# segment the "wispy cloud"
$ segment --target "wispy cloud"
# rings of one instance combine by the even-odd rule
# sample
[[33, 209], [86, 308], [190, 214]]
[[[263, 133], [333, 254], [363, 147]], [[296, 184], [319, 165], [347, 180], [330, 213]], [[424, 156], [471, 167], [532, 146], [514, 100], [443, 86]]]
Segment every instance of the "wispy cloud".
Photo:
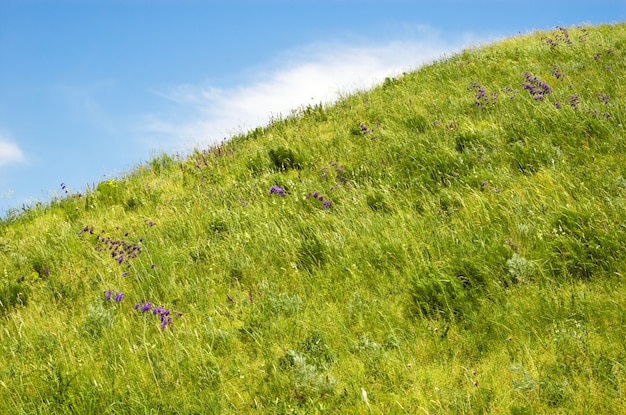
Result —
[[166, 114], [152, 114], [146, 116], [141, 129], [153, 139], [157, 137], [160, 142], [151, 142], [169, 150], [178, 149], [182, 146], [193, 147], [217, 142], [231, 135], [265, 124], [273, 117], [280, 115], [288, 115], [291, 111], [307, 104], [330, 103], [342, 96], [372, 86], [390, 76], [398, 75], [476, 42], [475, 38], [466, 35], [453, 43], [431, 33], [425, 39], [394, 41], [376, 45], [357, 46], [337, 43], [313, 45], [284, 55], [268, 70], [245, 83], [231, 88], [220, 88], [209, 85], [180, 85], [157, 94], [173, 104], [173, 111]]
[[25, 161], [24, 155], [22, 151], [18, 145], [14, 143], [11, 137], [8, 133], [0, 131], [0, 166], [15, 163], [19, 163]]

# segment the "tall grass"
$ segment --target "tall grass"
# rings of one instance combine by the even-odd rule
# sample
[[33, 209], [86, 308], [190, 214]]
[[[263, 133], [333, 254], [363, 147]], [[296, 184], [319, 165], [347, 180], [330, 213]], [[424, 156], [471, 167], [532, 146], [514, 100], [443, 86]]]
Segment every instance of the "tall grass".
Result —
[[82, 195], [74, 194], [9, 215], [0, 222], [0, 413], [489, 413], [623, 413], [626, 396], [626, 292], [624, 288], [626, 229], [626, 182], [624, 126], [626, 25], [621, 24], [540, 32], [465, 51], [329, 106], [310, 106], [253, 131], [183, 158], [163, 154], [122, 177], [100, 183]]

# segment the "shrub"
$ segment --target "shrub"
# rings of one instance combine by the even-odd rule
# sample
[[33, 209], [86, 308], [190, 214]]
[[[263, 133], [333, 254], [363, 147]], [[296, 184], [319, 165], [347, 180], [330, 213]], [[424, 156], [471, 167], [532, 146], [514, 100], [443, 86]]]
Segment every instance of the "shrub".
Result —
[[281, 146], [277, 148], [269, 150], [268, 154], [273, 168], [279, 171], [284, 171], [290, 169], [301, 169], [302, 167], [300, 158], [296, 154], [293, 150]]
[[22, 280], [19, 281], [11, 278], [8, 279], [3, 279], [0, 283], [0, 315], [4, 315], [9, 312], [18, 305], [26, 306], [32, 289]]
[[383, 193], [377, 191], [377, 192], [368, 193], [366, 196], [366, 202], [369, 208], [374, 211], [383, 212], [388, 213], [386, 212], [391, 212], [391, 208], [385, 200]]
[[409, 307], [412, 314], [422, 317], [431, 318], [442, 318], [446, 320], [455, 320], [463, 317], [471, 305], [472, 299], [468, 292], [463, 288], [463, 283], [459, 278], [451, 276], [431, 266], [423, 266], [421, 270], [413, 277], [409, 291], [411, 302]]
[[323, 267], [326, 261], [326, 248], [322, 243], [315, 235], [310, 234], [305, 236], [300, 245], [297, 252], [298, 262], [301, 268], [310, 272], [317, 267]]
[[302, 354], [293, 350], [289, 350], [279, 361], [279, 367], [288, 373], [297, 399], [301, 401], [310, 401], [319, 399], [321, 397], [332, 395], [336, 384], [336, 380], [318, 367], [314, 365], [307, 363], [307, 358]]
[[620, 226], [608, 227], [599, 223], [590, 212], [579, 212], [565, 208], [553, 223], [552, 258], [552, 271], [555, 276], [570, 277], [577, 279], [588, 279], [597, 273], [612, 273], [616, 265], [624, 255], [622, 246], [625, 241], [624, 232]]

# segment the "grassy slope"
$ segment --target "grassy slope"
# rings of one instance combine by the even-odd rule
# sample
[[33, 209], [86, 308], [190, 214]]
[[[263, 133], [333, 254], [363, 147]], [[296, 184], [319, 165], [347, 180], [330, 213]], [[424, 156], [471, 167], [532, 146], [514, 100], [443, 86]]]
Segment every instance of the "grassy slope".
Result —
[[[537, 33], [466, 51], [368, 91], [345, 98], [330, 108], [308, 107], [297, 114], [183, 160], [163, 155], [118, 180], [101, 183], [85, 196], [71, 194], [46, 206], [33, 207], [0, 223], [1, 318], [0, 343], [0, 413], [388, 413], [618, 413], [626, 410], [626, 290], [624, 284], [626, 229], [626, 177], [624, 125], [626, 25]], [[133, 309], [139, 301], [170, 309], [171, 323], [162, 331], [159, 315]], [[106, 290], [124, 293], [122, 301], [105, 300]], [[332, 203], [327, 210], [311, 193], [319, 192]], [[281, 186], [287, 195], [270, 194], [270, 186]]]

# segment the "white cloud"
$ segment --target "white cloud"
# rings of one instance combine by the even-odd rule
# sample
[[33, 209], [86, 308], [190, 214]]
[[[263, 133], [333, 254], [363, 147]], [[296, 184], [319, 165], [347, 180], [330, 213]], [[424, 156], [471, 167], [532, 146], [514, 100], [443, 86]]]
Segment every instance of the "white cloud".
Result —
[[13, 163], [19, 163], [24, 161], [24, 156], [22, 150], [11, 140], [10, 136], [6, 133], [0, 132], [0, 166]]
[[174, 104], [175, 111], [168, 114], [152, 114], [145, 117], [142, 130], [152, 136], [160, 136], [163, 141], [159, 145], [179, 150], [181, 145], [200, 146], [217, 142], [234, 133], [245, 131], [267, 123], [272, 116], [287, 115], [293, 110], [308, 104], [331, 103], [343, 95], [372, 86], [390, 76], [396, 76], [476, 42], [475, 38], [466, 35], [456, 42], [446, 42], [433, 33], [426, 33], [425, 38], [418, 40], [396, 41], [378, 45], [354, 46], [343, 44], [322, 44], [310, 46], [298, 52], [290, 52], [275, 63], [276, 69], [267, 71], [248, 83], [229, 89], [198, 85], [180, 85], [158, 95]]

